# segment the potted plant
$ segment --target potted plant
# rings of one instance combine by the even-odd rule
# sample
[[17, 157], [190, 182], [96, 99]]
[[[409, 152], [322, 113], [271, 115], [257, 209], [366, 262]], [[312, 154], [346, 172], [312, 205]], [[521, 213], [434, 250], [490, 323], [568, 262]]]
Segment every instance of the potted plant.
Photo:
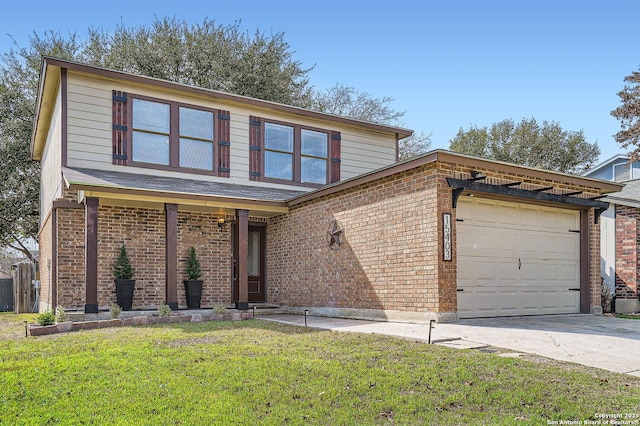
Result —
[[188, 279], [184, 281], [185, 290], [186, 294], [187, 306], [188, 309], [200, 309], [202, 290], [203, 281], [198, 279], [202, 276], [200, 264], [196, 257], [196, 252], [194, 247], [190, 247], [186, 263], [186, 271]]
[[132, 308], [133, 296], [135, 285], [135, 280], [132, 279], [133, 273], [133, 268], [129, 261], [125, 246], [123, 245], [120, 249], [119, 255], [114, 265], [113, 271], [116, 288], [117, 305], [121, 307], [123, 311], [130, 311]]

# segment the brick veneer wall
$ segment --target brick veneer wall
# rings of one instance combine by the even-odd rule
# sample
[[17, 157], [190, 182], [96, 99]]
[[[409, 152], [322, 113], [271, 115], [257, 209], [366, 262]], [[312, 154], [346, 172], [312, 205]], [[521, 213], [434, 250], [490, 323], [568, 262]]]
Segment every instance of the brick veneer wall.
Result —
[[[289, 306], [295, 306], [441, 312], [438, 278], [439, 236], [438, 181], [434, 165], [427, 165], [422, 167], [296, 206], [288, 214], [275, 217], [269, 221], [267, 233], [267, 253], [268, 301]], [[327, 229], [334, 219], [344, 230], [341, 247], [328, 248]]]
[[159, 210], [130, 207], [120, 207], [108, 205], [100, 205], [98, 211], [98, 307], [107, 307], [112, 302], [116, 301], [115, 287], [113, 275], [113, 266], [118, 256], [120, 248], [124, 245], [134, 270], [133, 277], [136, 281], [133, 302], [133, 308], [153, 308], [166, 301], [165, 278], [165, 210]]
[[40, 262], [40, 279], [41, 283], [39, 307], [39, 312], [43, 312], [51, 309], [51, 276], [52, 254], [52, 217], [49, 215], [40, 230], [38, 238]]
[[[133, 308], [155, 308], [166, 299], [165, 262], [165, 210], [107, 205], [100, 204], [98, 212], [98, 304], [101, 309], [107, 308], [116, 298], [112, 270], [121, 246], [125, 245], [134, 270], [135, 287]], [[229, 224], [221, 229], [217, 225], [217, 216], [196, 212], [178, 212], [178, 302], [180, 308], [186, 308], [185, 290], [182, 281], [186, 279], [185, 264], [188, 248], [194, 246], [203, 271], [203, 293], [201, 306], [208, 307], [218, 303], [227, 304], [231, 302], [231, 233]], [[58, 221], [58, 304], [66, 308], [83, 309], [85, 302], [85, 248], [84, 244], [85, 230], [85, 209], [62, 209], [57, 209]], [[41, 232], [40, 240], [43, 248], [50, 244], [50, 222], [46, 223]], [[49, 282], [47, 278], [42, 284], [48, 288], [43, 294], [43, 301], [50, 297]], [[64, 199], [71, 200], [75, 198], [75, 192], [70, 192]]]
[[640, 230], [638, 225], [640, 217], [640, 210], [636, 208], [617, 205], [615, 222], [616, 230], [616, 275], [615, 280], [616, 284], [616, 297], [620, 299], [636, 299], [638, 296], [638, 281], [640, 264], [639, 261], [638, 247], [640, 243]]
[[85, 234], [85, 213], [83, 209], [57, 209], [57, 288], [58, 306], [65, 308], [83, 308], [85, 303], [85, 246], [84, 242]]
[[178, 301], [180, 307], [186, 307], [186, 299], [183, 282], [186, 278], [186, 263], [189, 247], [193, 246], [196, 250], [196, 254], [202, 268], [203, 292], [201, 302], [201, 307], [210, 307], [216, 304], [231, 304], [231, 226], [227, 224], [222, 229], [217, 226], [217, 216], [208, 213], [192, 212], [178, 212]]
[[[297, 205], [288, 214], [270, 218], [267, 236], [267, 251], [268, 301], [286, 306], [370, 309], [440, 313], [456, 312], [457, 293], [455, 209], [451, 207], [451, 192], [445, 177], [470, 178], [472, 169], [464, 165], [438, 162], [432, 163]], [[485, 183], [500, 184], [519, 181], [521, 189], [534, 189], [554, 185], [556, 193], [583, 191], [586, 197], [600, 195], [597, 189], [519, 175], [499, 173], [492, 170], [472, 168], [486, 176]], [[589, 240], [590, 252], [588, 262], [591, 306], [599, 306], [599, 226], [593, 223], [593, 212], [589, 212]], [[442, 215], [445, 211], [452, 214], [453, 236], [453, 261], [442, 261]], [[342, 247], [330, 249], [327, 243], [327, 228], [334, 218], [344, 230]]]

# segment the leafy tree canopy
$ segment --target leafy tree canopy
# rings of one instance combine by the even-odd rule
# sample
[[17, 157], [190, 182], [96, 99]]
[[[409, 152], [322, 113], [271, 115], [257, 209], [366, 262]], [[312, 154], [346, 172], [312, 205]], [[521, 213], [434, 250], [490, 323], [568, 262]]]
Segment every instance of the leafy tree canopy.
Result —
[[567, 173], [580, 174], [594, 166], [600, 153], [597, 143], [592, 144], [586, 141], [583, 131], [569, 131], [562, 129], [558, 123], [544, 121], [540, 124], [534, 119], [523, 119], [518, 124], [509, 119], [494, 124], [489, 128], [471, 127], [467, 130], [460, 129], [456, 136], [450, 142], [450, 151], [532, 167]]
[[640, 157], [640, 71], [635, 71], [631, 74], [623, 79], [628, 84], [624, 86], [623, 90], [618, 93], [621, 101], [621, 105], [610, 113], [612, 115], [620, 121], [622, 129], [614, 135], [615, 140], [619, 143], [622, 148], [629, 149], [633, 158], [636, 160]]

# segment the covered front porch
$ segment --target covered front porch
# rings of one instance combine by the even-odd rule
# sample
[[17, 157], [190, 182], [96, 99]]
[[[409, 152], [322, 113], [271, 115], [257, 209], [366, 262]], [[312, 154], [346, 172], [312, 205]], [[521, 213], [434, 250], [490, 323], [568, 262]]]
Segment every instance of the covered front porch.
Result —
[[251, 307], [250, 302], [266, 302], [266, 269], [264, 265], [266, 246], [267, 218], [288, 212], [284, 200], [297, 192], [228, 184], [208, 183], [152, 176], [89, 170], [65, 169], [64, 174], [67, 185], [65, 200], [57, 200], [57, 220], [59, 227], [68, 217], [75, 218], [75, 227], [83, 226], [82, 241], [65, 241], [73, 237], [60, 232], [56, 259], [78, 264], [79, 253], [67, 253], [64, 247], [83, 249], [84, 262], [80, 265], [84, 271], [84, 287], [59, 276], [54, 291], [55, 304], [71, 311], [80, 311], [84, 314], [107, 315], [110, 304], [115, 302], [113, 266], [120, 248], [125, 245], [134, 269], [135, 288], [133, 298], [133, 312], [152, 312], [165, 302], [174, 311], [187, 308], [186, 297], [181, 281], [186, 280], [185, 262], [190, 247], [194, 247], [202, 268], [203, 291], [201, 307], [209, 310], [216, 305], [245, 311]]

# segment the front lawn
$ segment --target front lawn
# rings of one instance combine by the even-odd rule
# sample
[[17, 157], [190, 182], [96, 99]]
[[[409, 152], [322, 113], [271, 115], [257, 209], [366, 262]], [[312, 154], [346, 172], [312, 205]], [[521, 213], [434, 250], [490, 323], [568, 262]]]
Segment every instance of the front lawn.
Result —
[[0, 343], [0, 424], [169, 424], [173, 425], [224, 424], [316, 424], [331, 425], [374, 424], [547, 424], [547, 420], [575, 420], [596, 419], [596, 413], [640, 413], [640, 379], [582, 367], [564, 368], [558, 365], [507, 358], [475, 351], [463, 351], [388, 337], [314, 330], [256, 320], [237, 322], [185, 323], [103, 329], [42, 337], [4, 339]]

